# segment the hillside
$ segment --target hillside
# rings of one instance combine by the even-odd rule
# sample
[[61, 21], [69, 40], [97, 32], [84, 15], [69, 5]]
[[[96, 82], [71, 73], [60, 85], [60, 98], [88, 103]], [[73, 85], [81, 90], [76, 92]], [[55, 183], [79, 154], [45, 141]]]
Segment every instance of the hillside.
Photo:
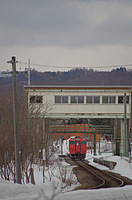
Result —
[[[37, 71], [34, 69], [31, 70], [31, 84], [34, 85], [88, 85], [86, 86], [95, 85], [132, 85], [132, 71], [128, 71], [124, 68], [118, 68], [109, 72], [103, 72], [97, 71], [91, 70], [93, 69], [88, 70], [84, 68], [78, 68], [65, 72], [59, 72], [61, 71], [55, 72], [49, 72], [51, 71], [45, 72], [41, 72]], [[27, 83], [27, 77], [26, 75], [18, 74], [17, 76], [18, 84], [22, 85], [26, 85]], [[0, 80], [0, 85], [8, 85], [12, 84], [12, 77], [2, 77], [1, 75]]]

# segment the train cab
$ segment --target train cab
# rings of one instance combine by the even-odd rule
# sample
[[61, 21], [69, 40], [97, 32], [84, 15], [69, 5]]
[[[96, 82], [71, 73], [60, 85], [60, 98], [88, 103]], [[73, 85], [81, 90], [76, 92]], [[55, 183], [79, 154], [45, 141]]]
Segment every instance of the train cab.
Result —
[[71, 156], [74, 160], [75, 158], [84, 159], [86, 156], [87, 142], [87, 140], [83, 138], [74, 137], [76, 138], [71, 138], [69, 141], [69, 150], [70, 158]]

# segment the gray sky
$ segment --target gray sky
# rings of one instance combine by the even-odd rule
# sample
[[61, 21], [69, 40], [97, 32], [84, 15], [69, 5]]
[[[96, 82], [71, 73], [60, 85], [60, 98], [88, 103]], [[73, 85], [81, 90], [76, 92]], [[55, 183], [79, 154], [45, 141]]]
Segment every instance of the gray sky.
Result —
[[[0, 71], [3, 70], [11, 69], [11, 64], [7, 64], [7, 61], [11, 59], [12, 56], [16, 56], [17, 60], [23, 62], [28, 62], [29, 58], [31, 63], [31, 68], [35, 68], [40, 71], [45, 71], [49, 70], [54, 71], [60, 70], [62, 71], [70, 69], [64, 67], [93, 67], [97, 70], [111, 70], [111, 67], [99, 68], [95, 67], [101, 66], [123, 65], [132, 63], [132, 0], [0, 0]], [[28, 66], [26, 64], [18, 63], [16, 67], [23, 69]], [[60, 66], [63, 68], [51, 67], [49, 66]], [[41, 64], [41, 66], [37, 65], [33, 65], [34, 63]], [[132, 68], [132, 65], [126, 68]]]

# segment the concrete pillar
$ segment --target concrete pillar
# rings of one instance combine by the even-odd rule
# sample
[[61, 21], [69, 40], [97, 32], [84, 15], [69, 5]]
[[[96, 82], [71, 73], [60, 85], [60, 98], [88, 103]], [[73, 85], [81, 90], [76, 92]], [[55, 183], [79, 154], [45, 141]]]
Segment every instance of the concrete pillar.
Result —
[[119, 119], [115, 119], [115, 132], [114, 136], [115, 148], [115, 152], [114, 150], [115, 155], [121, 156], [120, 155], [120, 149], [121, 135], [121, 120]]
[[124, 123], [124, 119], [121, 119], [121, 141], [120, 152], [121, 154], [125, 154], [125, 134]]

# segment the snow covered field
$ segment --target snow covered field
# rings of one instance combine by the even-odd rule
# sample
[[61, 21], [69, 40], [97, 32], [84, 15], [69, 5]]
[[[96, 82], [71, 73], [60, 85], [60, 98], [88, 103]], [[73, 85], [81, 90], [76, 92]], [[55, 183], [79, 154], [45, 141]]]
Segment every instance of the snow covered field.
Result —
[[[35, 180], [36, 184], [34, 185], [30, 184], [24, 185], [15, 184], [11, 182], [0, 179], [0, 199], [11, 200], [44, 200], [49, 199], [62, 200], [75, 200], [73, 199], [80, 200], [80, 199], [85, 200], [132, 200], [132, 186], [127, 186], [119, 188], [114, 188], [94, 190], [88, 190], [70, 191], [79, 185], [74, 174], [72, 172], [72, 167], [63, 160], [59, 165], [55, 162], [52, 167], [46, 168], [45, 173], [45, 183], [43, 183], [43, 171], [41, 166], [34, 166], [35, 176]], [[131, 164], [126, 161], [118, 156], [114, 156], [110, 153], [104, 153], [100, 156], [105, 158], [105, 159], [117, 162], [115, 169], [111, 171], [120, 173], [122, 175], [132, 179], [132, 168]], [[99, 165], [93, 162], [93, 155], [88, 150], [86, 157], [90, 162], [93, 165], [101, 169], [108, 169], [107, 167]], [[68, 151], [65, 141], [64, 140], [63, 150], [63, 154], [66, 154]], [[66, 176], [67, 183], [62, 183], [62, 177]], [[72, 182], [72, 186], [70, 186], [70, 179]], [[64, 186], [67, 185], [67, 187]]]

